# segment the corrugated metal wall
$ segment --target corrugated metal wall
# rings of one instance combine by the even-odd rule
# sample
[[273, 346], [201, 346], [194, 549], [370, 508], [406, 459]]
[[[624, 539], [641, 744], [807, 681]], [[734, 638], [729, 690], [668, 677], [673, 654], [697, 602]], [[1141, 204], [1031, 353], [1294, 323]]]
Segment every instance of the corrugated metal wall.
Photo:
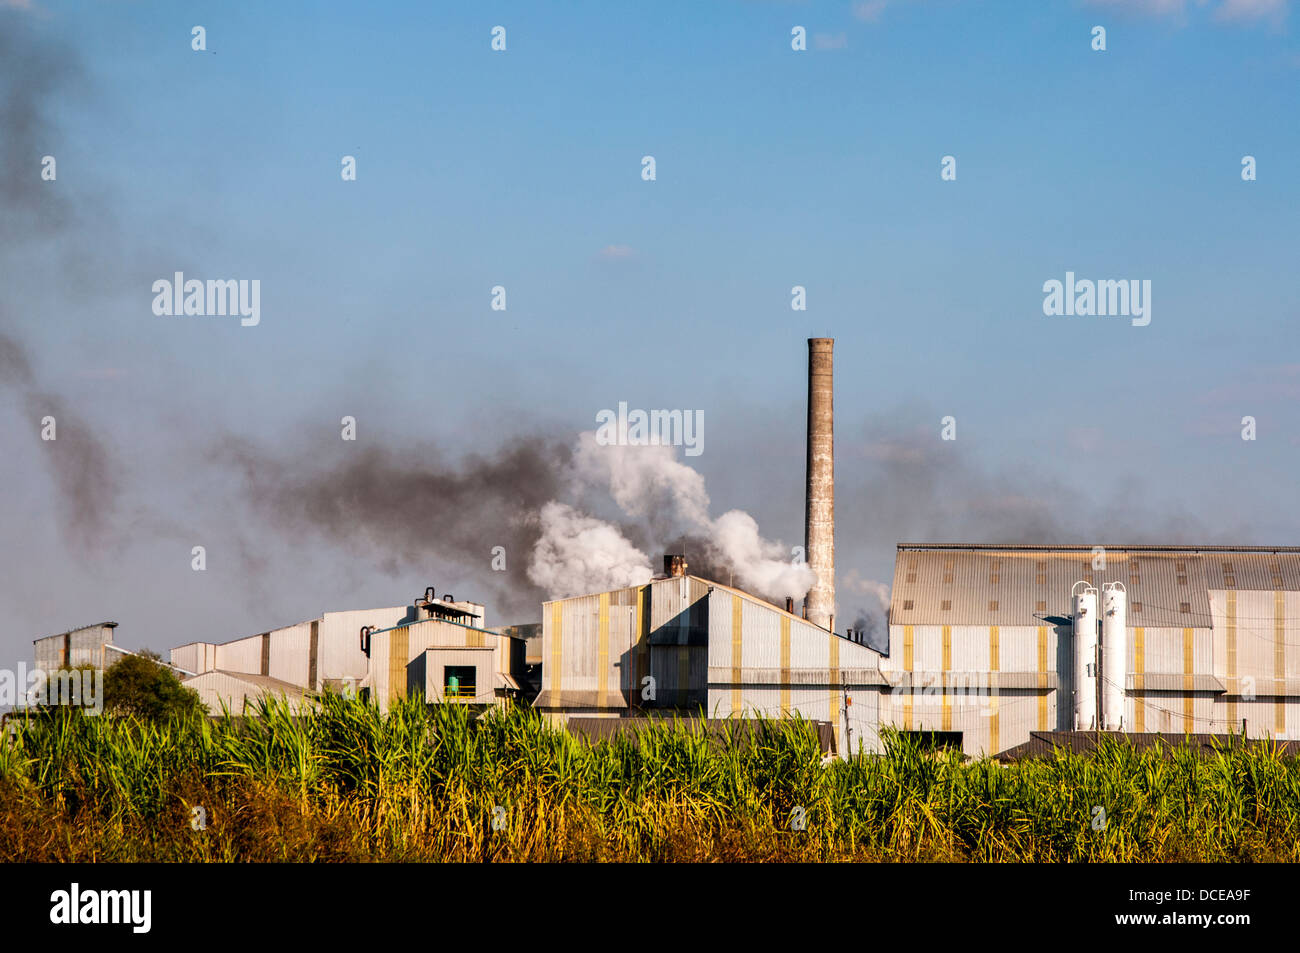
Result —
[[113, 644], [113, 627], [105, 624], [97, 624], [37, 640], [33, 647], [36, 668], [49, 672], [59, 669], [88, 665], [100, 668], [112, 663], [112, 658], [106, 659], [103, 650], [104, 644]]
[[326, 680], [354, 679], [359, 683], [369, 672], [368, 660], [360, 648], [360, 628], [371, 625], [377, 629], [391, 628], [414, 618], [413, 609], [408, 606], [324, 613], [320, 620], [318, 640], [318, 684], [323, 685]]
[[[651, 656], [645, 637], [647, 600], [652, 612], [667, 618], [675, 616], [671, 599], [648, 600], [645, 587], [634, 587], [543, 603], [542, 642], [542, 693], [539, 708], [595, 707], [626, 708], [630, 701], [640, 702], [642, 676], [651, 674]], [[666, 685], [661, 679], [662, 672], [656, 676], [656, 695], [677, 689], [675, 677]], [[637, 689], [633, 699], [633, 684]]]
[[312, 622], [304, 622], [274, 630], [269, 633], [270, 640], [268, 671], [262, 673], [295, 685], [310, 687], [309, 677]]
[[202, 674], [216, 668], [217, 646], [212, 643], [196, 642], [174, 648], [170, 651], [170, 660], [171, 664], [187, 671], [197, 674]]
[[263, 635], [256, 635], [217, 645], [217, 663], [215, 667], [224, 671], [262, 674], [262, 665]]

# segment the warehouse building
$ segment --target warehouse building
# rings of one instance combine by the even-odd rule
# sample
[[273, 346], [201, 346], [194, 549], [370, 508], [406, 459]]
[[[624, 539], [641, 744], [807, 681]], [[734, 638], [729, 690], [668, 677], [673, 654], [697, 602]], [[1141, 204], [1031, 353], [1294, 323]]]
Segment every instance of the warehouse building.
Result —
[[526, 667], [526, 639], [482, 627], [483, 606], [428, 597], [416, 603], [417, 620], [386, 628], [360, 631], [360, 648], [368, 663], [368, 674], [359, 686], [384, 712], [400, 698], [416, 695], [430, 704], [458, 704], [481, 708], [504, 707], [520, 699]]
[[117, 622], [104, 622], [82, 627], [58, 634], [33, 640], [35, 667], [46, 672], [87, 665], [102, 669], [112, 663], [113, 630], [117, 627]]
[[[1032, 732], [1109, 729], [1138, 733], [1208, 734], [1233, 732], [1284, 739], [1300, 737], [1300, 548], [1129, 546], [1058, 546], [903, 544], [898, 547], [889, 615], [890, 653], [881, 668], [891, 688], [880, 699], [880, 721], [906, 730], [938, 733], [970, 754], [995, 753], [1028, 742]], [[1116, 603], [1098, 622], [1097, 591]]]
[[836, 634], [746, 592], [686, 573], [684, 557], [666, 556], [664, 574], [644, 585], [543, 603], [542, 691], [533, 705], [563, 724], [574, 718], [629, 717], [665, 709], [712, 718], [799, 716], [832, 725], [835, 751], [858, 750], [860, 741], [874, 751], [877, 700], [884, 682], [878, 653], [852, 639]]
[[171, 649], [170, 661], [173, 666], [197, 676], [218, 671], [232, 676], [255, 675], [311, 691], [320, 691], [329, 688], [341, 692], [358, 686], [368, 673], [368, 662], [360, 646], [358, 634], [362, 626], [387, 627], [415, 618], [414, 607], [405, 606], [323, 613], [320, 617], [223, 643], [194, 642]]

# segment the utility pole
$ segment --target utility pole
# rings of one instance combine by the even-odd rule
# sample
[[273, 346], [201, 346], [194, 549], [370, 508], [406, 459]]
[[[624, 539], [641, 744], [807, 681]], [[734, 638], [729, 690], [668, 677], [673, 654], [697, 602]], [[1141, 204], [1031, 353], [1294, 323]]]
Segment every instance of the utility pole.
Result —
[[843, 706], [846, 741], [846, 747], [849, 757], [852, 757], [853, 750], [851, 740], [851, 725], [849, 717], [852, 700], [847, 691], [846, 685], [843, 689], [844, 706]]

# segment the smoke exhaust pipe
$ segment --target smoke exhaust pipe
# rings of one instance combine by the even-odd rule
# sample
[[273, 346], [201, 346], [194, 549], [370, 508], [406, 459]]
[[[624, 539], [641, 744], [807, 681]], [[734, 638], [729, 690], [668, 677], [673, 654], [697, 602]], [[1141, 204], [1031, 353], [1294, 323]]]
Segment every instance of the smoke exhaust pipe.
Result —
[[832, 632], [835, 607], [834, 522], [833, 357], [834, 338], [813, 338], [808, 340], [807, 466], [805, 552], [809, 567], [817, 576], [805, 599], [805, 616], [816, 625]]

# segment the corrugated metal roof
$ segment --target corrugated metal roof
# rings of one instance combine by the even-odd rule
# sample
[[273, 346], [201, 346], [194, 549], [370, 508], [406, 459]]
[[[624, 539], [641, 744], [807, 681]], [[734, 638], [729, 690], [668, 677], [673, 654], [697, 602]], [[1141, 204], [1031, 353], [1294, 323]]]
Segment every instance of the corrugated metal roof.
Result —
[[221, 675], [260, 688], [300, 697], [304, 695], [307, 690], [300, 686], [270, 676], [215, 669], [206, 673], [202, 673], [184, 681], [189, 682], [211, 675]]
[[52, 635], [39, 638], [33, 640], [33, 644], [53, 638], [59, 638], [79, 632], [91, 629], [104, 628], [114, 628], [118, 627], [118, 623], [109, 621], [78, 627]]
[[[1198, 733], [1185, 735], [1173, 733], [1130, 733], [1079, 731], [1031, 731], [1029, 741], [1005, 750], [997, 755], [998, 760], [1015, 761], [1025, 758], [1050, 757], [1057, 748], [1081, 754], [1094, 750], [1100, 737], [1109, 737], [1128, 741], [1139, 751], [1159, 747], [1167, 753], [1180, 746], [1190, 746], [1208, 757], [1216, 753], [1216, 747], [1225, 748], [1243, 743], [1240, 735]], [[1276, 741], [1282, 754], [1292, 756], [1300, 755], [1300, 741]], [[1260, 739], [1250, 739], [1245, 743], [1252, 745], [1266, 743]]]
[[[567, 723], [568, 729], [592, 742], [608, 740], [618, 734], [630, 733], [635, 739], [636, 732], [657, 723], [663, 725], [679, 724], [692, 731], [706, 730], [714, 740], [720, 740], [729, 729], [741, 738], [748, 738], [757, 732], [761, 735], [763, 728], [771, 728], [773, 719], [764, 722], [754, 718], [718, 719], [702, 719], [665, 716], [627, 718], [570, 718]], [[834, 751], [834, 726], [824, 721], [804, 720], [810, 729], [816, 731], [822, 753]], [[789, 723], [785, 722], [778, 730], [785, 730]]]
[[1300, 590], [1300, 548], [1104, 546], [1105, 567], [1093, 570], [1094, 546], [899, 544], [889, 611], [891, 624], [1031, 625], [1050, 616], [1070, 616], [1070, 588], [1080, 580], [1100, 588], [1105, 583], [1122, 582], [1128, 593], [1130, 627], [1211, 628], [1210, 588]]

